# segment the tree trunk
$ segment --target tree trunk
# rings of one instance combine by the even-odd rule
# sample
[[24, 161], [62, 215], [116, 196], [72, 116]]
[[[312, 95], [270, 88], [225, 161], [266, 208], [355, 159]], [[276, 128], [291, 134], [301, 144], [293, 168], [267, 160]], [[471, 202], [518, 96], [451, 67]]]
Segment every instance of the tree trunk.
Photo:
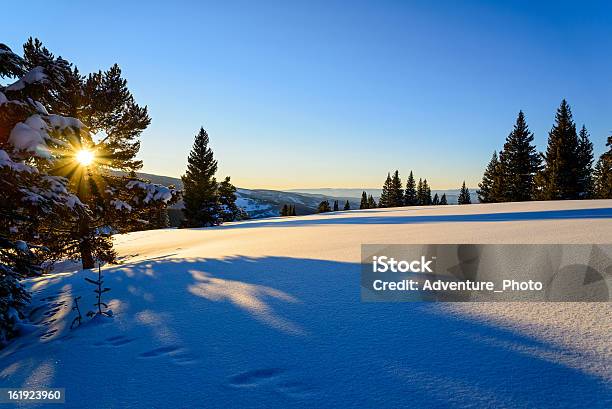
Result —
[[93, 269], [95, 266], [95, 261], [92, 252], [92, 246], [89, 240], [86, 239], [81, 242], [80, 246], [80, 250], [82, 263], [82, 269]]
[[87, 217], [83, 217], [80, 222], [80, 226], [79, 230], [81, 241], [79, 248], [81, 256], [82, 264], [82, 269], [91, 269], [95, 267], [95, 261], [93, 255], [93, 244], [90, 238], [89, 221]]

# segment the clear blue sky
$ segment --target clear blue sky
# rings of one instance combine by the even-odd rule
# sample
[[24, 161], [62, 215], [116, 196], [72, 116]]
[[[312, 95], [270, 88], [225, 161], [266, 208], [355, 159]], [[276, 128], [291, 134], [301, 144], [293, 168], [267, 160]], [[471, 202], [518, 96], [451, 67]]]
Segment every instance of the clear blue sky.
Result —
[[548, 133], [561, 98], [568, 98], [578, 125], [587, 124], [598, 156], [612, 127], [612, 2], [512, 1], [283, 2], [140, 2], [123, 0], [84, 2], [10, 2], [0, 7], [3, 17], [0, 40], [18, 52], [29, 35], [39, 37], [49, 49], [75, 63], [85, 73], [119, 63], [138, 102], [149, 107], [153, 123], [142, 136], [143, 171], [174, 176], [182, 175], [195, 132], [203, 125], [208, 131], [220, 166], [220, 176], [229, 174], [237, 186], [255, 188], [380, 187], [388, 170], [399, 169], [404, 179], [411, 168], [418, 177], [427, 177], [433, 188], [455, 188], [465, 179], [470, 187], [477, 184], [493, 150], [500, 148], [520, 109], [524, 110], [540, 151], [544, 150]]

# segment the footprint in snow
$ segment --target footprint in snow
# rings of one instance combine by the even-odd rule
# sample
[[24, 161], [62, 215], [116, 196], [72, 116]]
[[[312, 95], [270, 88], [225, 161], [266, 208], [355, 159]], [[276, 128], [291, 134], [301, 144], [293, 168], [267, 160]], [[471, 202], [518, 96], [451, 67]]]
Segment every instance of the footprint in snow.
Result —
[[103, 341], [98, 342], [93, 345], [97, 346], [121, 346], [130, 343], [136, 339], [134, 338], [130, 338], [120, 335], [118, 336], [114, 336], [107, 338]]
[[48, 339], [52, 337], [57, 333], [57, 329], [52, 329], [48, 331], [41, 335], [40, 339], [44, 340]]
[[270, 380], [274, 378], [282, 372], [282, 370], [277, 368], [264, 368], [240, 373], [230, 377], [230, 386], [241, 387], [256, 386], [262, 383]]
[[166, 347], [161, 347], [148, 351], [139, 354], [139, 357], [146, 358], [151, 358], [160, 356], [165, 355], [169, 355], [180, 350], [180, 348], [176, 346], [164, 346]]
[[244, 372], [234, 375], [229, 378], [229, 386], [237, 388], [270, 387], [276, 392], [291, 398], [301, 398], [309, 396], [315, 390], [305, 382], [297, 380], [289, 379], [290, 375], [286, 374], [284, 370], [277, 368], [263, 368]]
[[178, 346], [174, 345], [170, 345], [153, 349], [139, 354], [138, 357], [142, 358], [146, 358], [169, 357], [175, 364], [182, 365], [186, 365], [193, 364], [198, 362], [197, 357]]
[[61, 310], [61, 306], [57, 306], [57, 307], [50, 309], [43, 313], [44, 316], [50, 317], [54, 315]]

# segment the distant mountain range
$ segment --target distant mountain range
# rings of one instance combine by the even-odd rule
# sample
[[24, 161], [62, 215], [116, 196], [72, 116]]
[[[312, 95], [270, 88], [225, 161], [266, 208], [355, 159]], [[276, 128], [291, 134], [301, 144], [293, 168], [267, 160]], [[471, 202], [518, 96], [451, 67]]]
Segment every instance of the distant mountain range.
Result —
[[[333, 200], [338, 200], [340, 209], [344, 208], [344, 203], [348, 200], [352, 209], [358, 209], [362, 191], [372, 194], [378, 201], [382, 189], [338, 189], [332, 188], [310, 189], [294, 189], [283, 191], [260, 189], [249, 189], [237, 188], [237, 205], [245, 210], [251, 218], [258, 218], [278, 216], [283, 204], [294, 205], [298, 215], [311, 214], [316, 213], [318, 205], [322, 200], [328, 200], [333, 207]], [[161, 184], [166, 186], [173, 185], [182, 190], [182, 182], [179, 178], [143, 173], [138, 173], [139, 177], [149, 180], [154, 183]], [[432, 190], [432, 194], [437, 193], [441, 196], [445, 192], [449, 204], [456, 204], [459, 192], [458, 188], [448, 190]], [[173, 225], [177, 225], [181, 216], [182, 201], [172, 206], [170, 214]], [[478, 202], [475, 189], [470, 189], [473, 203]]]
[[[333, 207], [333, 200], [338, 200], [341, 210], [348, 199], [352, 209], [358, 209], [360, 200], [356, 197], [334, 196], [316, 193], [305, 193], [281, 191], [261, 189], [249, 189], [237, 188], [237, 205], [245, 210], [251, 218], [258, 218], [278, 216], [283, 204], [294, 205], [298, 215], [311, 214], [316, 213], [319, 203], [324, 200], [328, 200]], [[154, 183], [161, 184], [166, 186], [173, 185], [181, 190], [183, 186], [182, 182], [179, 178], [143, 173], [138, 173], [139, 177], [149, 180]], [[180, 210], [183, 206], [182, 201], [172, 206], [172, 209]], [[177, 214], [171, 215], [173, 220], [180, 215]]]

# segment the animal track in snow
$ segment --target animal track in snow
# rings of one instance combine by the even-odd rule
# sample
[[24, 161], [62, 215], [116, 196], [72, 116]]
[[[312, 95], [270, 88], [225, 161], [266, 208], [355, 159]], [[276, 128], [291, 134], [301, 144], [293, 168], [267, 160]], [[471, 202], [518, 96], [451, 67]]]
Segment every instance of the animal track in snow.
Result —
[[185, 365], [194, 364], [198, 362], [198, 359], [194, 355], [187, 352], [180, 352], [172, 356], [172, 359], [176, 364], [181, 365]]
[[291, 398], [301, 398], [306, 397], [312, 393], [314, 389], [304, 382], [290, 379], [288, 374], [283, 370], [278, 368], [263, 368], [244, 372], [234, 375], [229, 378], [229, 385], [233, 387], [243, 388], [248, 387], [270, 387], [276, 392]]
[[160, 347], [139, 354], [138, 357], [143, 358], [154, 358], [166, 356], [170, 358], [175, 364], [182, 365], [187, 365], [199, 362], [196, 356], [186, 351], [179, 346], [175, 345], [170, 345], [168, 346]]
[[181, 349], [177, 346], [164, 346], [166, 347], [161, 347], [148, 351], [139, 354], [139, 357], [146, 358], [151, 358], [160, 356], [165, 355], [170, 355], [175, 352], [179, 351]]
[[43, 334], [40, 338], [44, 340], [48, 339], [55, 335], [56, 334], [58, 330], [56, 329], [51, 329]]
[[103, 341], [98, 342], [93, 345], [97, 346], [121, 346], [130, 343], [135, 340], [133, 339], [135, 338], [130, 338], [120, 335], [118, 336], [114, 336], [107, 338]]
[[274, 378], [282, 372], [282, 370], [277, 368], [264, 368], [240, 373], [230, 377], [230, 385], [238, 387], [256, 386], [263, 382], [265, 382]]

